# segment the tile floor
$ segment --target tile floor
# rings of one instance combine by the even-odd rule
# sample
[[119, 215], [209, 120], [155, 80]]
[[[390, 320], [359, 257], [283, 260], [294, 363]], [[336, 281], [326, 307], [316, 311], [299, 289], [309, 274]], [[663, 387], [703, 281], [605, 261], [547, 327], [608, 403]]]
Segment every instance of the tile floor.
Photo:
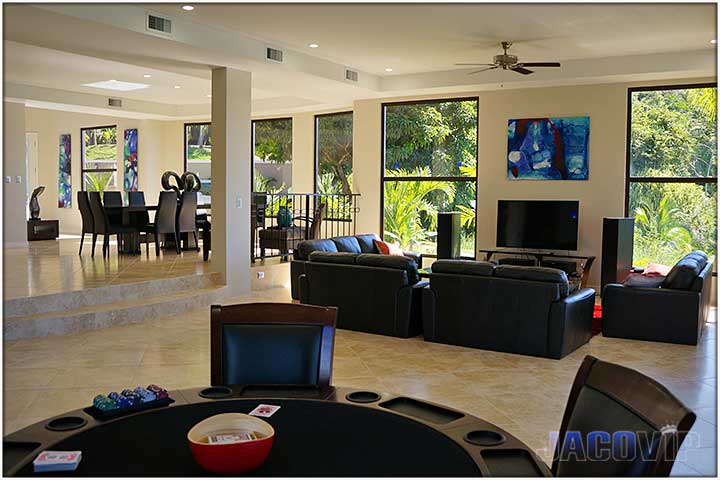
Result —
[[[695, 347], [594, 337], [590, 343], [562, 360], [553, 360], [428, 343], [419, 338], [399, 339], [342, 330], [337, 331], [334, 371], [334, 384], [396, 392], [427, 399], [466, 411], [495, 423], [519, 437], [550, 462], [552, 450], [547, 433], [558, 429], [574, 375], [584, 356], [589, 354], [642, 371], [663, 383], [697, 413], [698, 419], [673, 473], [686, 476], [715, 476], [717, 415], [716, 394], [716, 325], [710, 323], [699, 346]], [[65, 411], [86, 406], [95, 394], [153, 382], [172, 388], [207, 385], [209, 381], [209, 309], [205, 308], [178, 316], [64, 336], [4, 342], [4, 429], [6, 433]], [[282, 288], [260, 291], [226, 303], [253, 301], [290, 301], [289, 290]]]
[[202, 252], [184, 251], [178, 256], [171, 250], [156, 257], [154, 251], [154, 244], [150, 245], [150, 254], [146, 256], [144, 244], [140, 255], [126, 255], [118, 256], [114, 240], [111, 241], [111, 252], [109, 258], [102, 260], [102, 246], [99, 239], [94, 259], [90, 256], [91, 248], [91, 235], [86, 235], [82, 256], [78, 255], [79, 236], [66, 236], [57, 241], [43, 241], [29, 242], [27, 247], [3, 248], [4, 265], [3, 286], [3, 298], [7, 299], [29, 296], [36, 296], [153, 279], [207, 273], [211, 272], [210, 262], [202, 262]]

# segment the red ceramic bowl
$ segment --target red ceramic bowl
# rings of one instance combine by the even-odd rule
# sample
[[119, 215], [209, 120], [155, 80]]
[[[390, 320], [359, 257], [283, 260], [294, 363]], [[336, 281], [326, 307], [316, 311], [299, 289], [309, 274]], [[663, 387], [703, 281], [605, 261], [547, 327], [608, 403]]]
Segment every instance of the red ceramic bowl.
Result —
[[[274, 439], [274, 429], [270, 424], [259, 418], [240, 413], [225, 413], [210, 417], [200, 422], [190, 429], [187, 436], [193, 456], [199, 465], [209, 471], [221, 474], [238, 474], [254, 470], [263, 464], [270, 452]], [[222, 434], [246, 430], [254, 431], [261, 437], [256, 440], [234, 443], [212, 444], [207, 442], [208, 435]]]

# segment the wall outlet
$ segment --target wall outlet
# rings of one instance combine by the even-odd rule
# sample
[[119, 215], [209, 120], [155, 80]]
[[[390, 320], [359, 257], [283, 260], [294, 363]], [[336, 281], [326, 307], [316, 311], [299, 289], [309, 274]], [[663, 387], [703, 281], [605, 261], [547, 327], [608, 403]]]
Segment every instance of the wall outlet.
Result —
[[265, 275], [263, 271], [259, 271], [258, 273], [257, 271], [257, 278], [260, 279], [264, 279]]
[[12, 179], [11, 176], [6, 176], [5, 179], [5, 183], [8, 184], [12, 183]]
[[242, 198], [240, 195], [237, 195], [235, 200], [235, 204], [236, 208], [241, 209], [242, 209], [242, 203], [243, 205]]
[[17, 177], [16, 175], [16, 180], [15, 180], [17, 184], [23, 183], [22, 182], [22, 177], [18, 175]]

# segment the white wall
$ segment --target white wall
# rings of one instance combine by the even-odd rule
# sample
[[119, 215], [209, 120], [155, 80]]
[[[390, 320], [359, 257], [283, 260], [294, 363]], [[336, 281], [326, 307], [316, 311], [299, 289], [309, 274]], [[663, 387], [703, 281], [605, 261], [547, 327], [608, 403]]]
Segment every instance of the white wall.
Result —
[[[11, 183], [4, 183], [3, 188], [3, 223], [4, 245], [17, 245], [26, 243], [27, 236], [26, 223], [27, 219], [26, 176], [25, 141], [25, 124], [24, 105], [20, 103], [4, 102], [3, 133], [3, 183], [5, 180], [5, 176], [11, 176]], [[18, 184], [16, 179], [19, 175], [21, 180]], [[57, 180], [54, 188], [57, 192]]]
[[[77, 206], [77, 193], [82, 187], [81, 166], [81, 142], [80, 129], [86, 127], [116, 125], [118, 130], [117, 163], [117, 182], [121, 190], [123, 179], [123, 137], [125, 129], [138, 128], [138, 176], [139, 190], [144, 191], [147, 203], [156, 203], [161, 187], [160, 180], [162, 173], [167, 170], [183, 172], [183, 121], [140, 120], [66, 112], [33, 108], [25, 108], [25, 131], [38, 133], [38, 184], [46, 186], [46, 192], [40, 197], [41, 217], [49, 219], [59, 219], [61, 233], [79, 233], [81, 229], [81, 219]], [[57, 207], [58, 158], [59, 134], [71, 133], [72, 175], [72, 208], [62, 209]]]

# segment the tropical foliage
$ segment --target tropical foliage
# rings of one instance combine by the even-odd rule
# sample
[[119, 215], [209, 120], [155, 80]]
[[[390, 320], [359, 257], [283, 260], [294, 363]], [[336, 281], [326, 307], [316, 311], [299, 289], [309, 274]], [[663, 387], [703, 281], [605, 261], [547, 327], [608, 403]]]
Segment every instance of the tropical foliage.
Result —
[[[633, 177], [717, 178], [717, 90], [713, 88], [686, 89], [632, 92], [632, 119], [630, 172]], [[717, 240], [717, 186], [713, 183], [658, 183], [643, 181], [630, 181], [630, 212], [635, 215], [636, 225], [634, 248], [635, 264], [642, 266], [649, 262], [672, 264], [690, 250], [699, 249], [715, 256]]]
[[353, 144], [353, 113], [344, 113], [320, 116], [316, 118], [317, 134], [316, 144], [318, 172], [317, 193], [337, 193], [352, 194], [352, 188], [351, 176], [352, 172]]
[[253, 122], [254, 138], [254, 155], [263, 161], [272, 163], [281, 164], [289, 163], [292, 159], [292, 119], [271, 119], [269, 120], [258, 120]]
[[[385, 235], [388, 240], [398, 242], [404, 248], [435, 254], [435, 245], [437, 213], [443, 211], [460, 211], [462, 221], [462, 250], [464, 255], [474, 256], [477, 155], [477, 102], [472, 100], [389, 105], [385, 107], [385, 181], [384, 185]], [[423, 179], [397, 181], [392, 178], [409, 176]], [[437, 177], [452, 177], [451, 181]]]

